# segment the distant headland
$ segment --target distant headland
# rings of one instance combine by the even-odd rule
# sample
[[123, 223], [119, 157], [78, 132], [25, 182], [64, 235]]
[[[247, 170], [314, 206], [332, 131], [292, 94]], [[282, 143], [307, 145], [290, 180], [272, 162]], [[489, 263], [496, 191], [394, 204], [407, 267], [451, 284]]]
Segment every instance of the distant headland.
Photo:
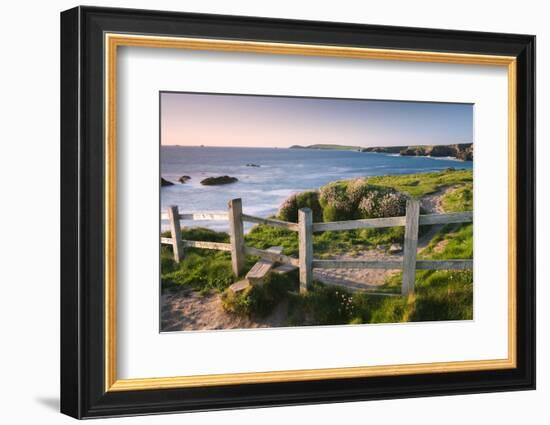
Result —
[[391, 154], [398, 154], [404, 156], [420, 156], [443, 157], [450, 157], [465, 161], [473, 161], [473, 143], [459, 143], [461, 144], [439, 145], [396, 146], [380, 147], [368, 147], [350, 146], [330, 144], [317, 144], [305, 146], [299, 145], [290, 146], [290, 149], [312, 149], [335, 150], [345, 150], [363, 152], [367, 152]]

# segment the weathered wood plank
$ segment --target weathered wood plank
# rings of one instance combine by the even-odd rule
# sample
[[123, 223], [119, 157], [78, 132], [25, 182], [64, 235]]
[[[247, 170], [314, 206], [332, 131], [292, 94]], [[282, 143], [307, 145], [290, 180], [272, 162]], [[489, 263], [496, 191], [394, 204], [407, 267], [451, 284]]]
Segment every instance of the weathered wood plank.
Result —
[[282, 264], [272, 269], [273, 274], [274, 273], [281, 274], [285, 274], [289, 273], [298, 269], [298, 267], [288, 264]]
[[348, 269], [365, 268], [393, 270], [400, 270], [402, 267], [402, 262], [393, 260], [388, 261], [372, 260], [313, 260], [312, 263], [313, 268], [319, 268], [323, 269], [330, 268], [344, 268]]
[[414, 289], [416, 272], [416, 263], [418, 236], [420, 201], [411, 199], [407, 201], [406, 208], [406, 217], [405, 232], [403, 250], [403, 270], [402, 295], [407, 295], [413, 293]]
[[168, 208], [168, 212], [170, 229], [171, 235], [173, 252], [174, 256], [174, 260], [179, 263], [184, 255], [184, 247], [183, 247], [181, 230], [179, 216], [178, 207], [173, 205]]
[[205, 249], [225, 251], [231, 251], [231, 244], [226, 243], [210, 242], [204, 241], [200, 241], [182, 240], [184, 247], [189, 247]]
[[367, 228], [379, 228], [386, 227], [405, 226], [405, 217], [399, 216], [401, 217], [394, 217], [371, 219], [367, 219], [343, 221], [319, 223], [313, 223], [312, 228], [313, 232], [330, 231], [349, 230]]
[[279, 254], [256, 248], [255, 247], [245, 246], [245, 252], [247, 255], [258, 256], [279, 263], [285, 264], [289, 264], [293, 265], [297, 267], [299, 266], [299, 259], [291, 257], [283, 254]]
[[[246, 275], [246, 279], [247, 279], [253, 284], [262, 284], [264, 279], [273, 267], [275, 264], [275, 262], [267, 259], [260, 259], [250, 270]], [[279, 246], [275, 246], [270, 248], [266, 251], [271, 252], [278, 254], [282, 254], [283, 248]]]
[[172, 245], [173, 243], [172, 239], [170, 238], [162, 237], [160, 238], [161, 244], [167, 244]]
[[264, 218], [243, 214], [243, 221], [255, 223], [260, 224], [270, 225], [271, 226], [283, 228], [294, 231], [298, 231], [298, 224], [269, 218]]
[[246, 289], [251, 286], [250, 282], [246, 279], [244, 279], [237, 282], [236, 282], [229, 286], [229, 289], [235, 293], [237, 293]]
[[473, 260], [418, 260], [416, 263], [416, 268], [422, 270], [473, 270]]
[[438, 214], [434, 214], [420, 215], [419, 220], [419, 225], [445, 224], [452, 223], [465, 223], [473, 221], [473, 211], [468, 211], [466, 212], [450, 213]]
[[[388, 261], [366, 260], [313, 260], [313, 268], [325, 269], [330, 268], [341, 268], [348, 269], [365, 268], [393, 270], [402, 269], [402, 261]], [[423, 270], [469, 270], [473, 269], [473, 260], [416, 260], [416, 269]]]
[[242, 202], [240, 198], [229, 201], [228, 206], [229, 228], [231, 251], [232, 268], [235, 275], [240, 276], [243, 271], [245, 264], [244, 239], [244, 233], [242, 217]]
[[[183, 213], [179, 214], [180, 220], [227, 220], [228, 216], [227, 212], [220, 211], [222, 212], [203, 212]], [[169, 217], [167, 212], [161, 212], [161, 220], [168, 220]]]
[[[389, 218], [369, 219], [319, 223], [313, 223], [313, 232], [357, 229], [401, 226], [405, 226], [405, 217], [387, 217]], [[473, 221], [473, 211], [436, 214], [428, 214], [420, 215], [419, 224], [424, 225], [456, 223], [465, 223]], [[264, 218], [243, 214], [243, 221], [252, 222], [260, 224], [266, 224], [297, 231], [298, 227], [297, 223], [287, 222], [275, 219]], [[195, 212], [180, 214], [180, 220], [228, 220], [228, 214], [224, 212]], [[161, 220], [169, 220], [169, 216], [167, 212], [161, 212]]]
[[180, 219], [185, 220], [228, 220], [228, 213], [224, 212], [196, 212], [192, 213], [188, 213], [180, 214]]
[[313, 250], [312, 211], [308, 208], [301, 208], [298, 212], [298, 222], [299, 228], [298, 232], [299, 238], [299, 269], [300, 292], [303, 293], [307, 292], [311, 286], [313, 278], [313, 270], [312, 266], [313, 256]]

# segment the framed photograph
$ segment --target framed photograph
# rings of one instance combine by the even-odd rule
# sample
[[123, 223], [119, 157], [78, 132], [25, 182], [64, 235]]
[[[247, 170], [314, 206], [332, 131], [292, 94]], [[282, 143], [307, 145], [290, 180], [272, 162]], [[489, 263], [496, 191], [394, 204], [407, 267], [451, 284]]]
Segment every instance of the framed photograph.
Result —
[[61, 13], [61, 161], [62, 165], [61, 412], [81, 418], [532, 389], [535, 385], [535, 235], [534, 36], [86, 7], [78, 7]]

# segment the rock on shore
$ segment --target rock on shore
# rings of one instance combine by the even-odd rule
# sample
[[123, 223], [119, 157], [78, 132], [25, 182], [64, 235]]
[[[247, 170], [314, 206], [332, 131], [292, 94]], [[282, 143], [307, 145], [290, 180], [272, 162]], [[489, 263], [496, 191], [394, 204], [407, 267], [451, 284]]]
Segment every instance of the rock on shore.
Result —
[[167, 180], [162, 177], [161, 178], [161, 187], [170, 186], [174, 185], [175, 184]]
[[233, 183], [238, 181], [237, 177], [233, 177], [225, 175], [226, 176], [209, 177], [205, 179], [200, 182], [202, 185], [208, 185], [206, 186], [215, 185], [223, 185]]

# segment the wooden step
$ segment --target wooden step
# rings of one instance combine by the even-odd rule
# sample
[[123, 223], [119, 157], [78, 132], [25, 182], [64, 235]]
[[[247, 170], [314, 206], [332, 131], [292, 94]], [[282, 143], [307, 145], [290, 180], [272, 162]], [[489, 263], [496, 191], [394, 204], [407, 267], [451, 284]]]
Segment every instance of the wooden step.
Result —
[[[265, 259], [260, 259], [250, 270], [247, 274], [246, 278], [250, 283], [255, 285], [259, 285], [263, 284], [263, 280], [273, 267], [275, 263], [269, 260]], [[280, 246], [274, 246], [266, 250], [274, 253], [281, 254], [284, 249]]]
[[290, 264], [282, 264], [272, 269], [272, 272], [279, 274], [286, 274], [298, 269], [299, 268]]
[[235, 293], [242, 291], [251, 286], [250, 282], [246, 279], [243, 279], [230, 285], [229, 289]]

